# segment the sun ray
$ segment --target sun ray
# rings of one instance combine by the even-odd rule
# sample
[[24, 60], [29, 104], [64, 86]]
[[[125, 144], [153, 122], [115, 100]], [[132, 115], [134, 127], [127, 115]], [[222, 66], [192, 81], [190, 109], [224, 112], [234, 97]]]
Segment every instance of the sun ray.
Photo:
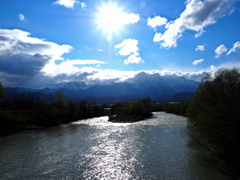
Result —
[[125, 23], [124, 21], [125, 15], [126, 14], [121, 7], [117, 5], [112, 3], [107, 3], [109, 4], [104, 4], [100, 6], [99, 5], [98, 12], [96, 15], [96, 23], [98, 28], [102, 30], [106, 35], [107, 33], [107, 39], [110, 40], [112, 39], [113, 34], [118, 34], [123, 30]]

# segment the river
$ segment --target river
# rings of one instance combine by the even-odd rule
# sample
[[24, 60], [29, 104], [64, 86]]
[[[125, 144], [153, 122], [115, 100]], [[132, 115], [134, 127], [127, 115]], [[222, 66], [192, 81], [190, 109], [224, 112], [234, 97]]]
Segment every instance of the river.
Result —
[[6, 137], [0, 137], [0, 180], [17, 179], [34, 179], [55, 179], [59, 180], [70, 179], [104, 179], [125, 180], [129, 179], [154, 180], [213, 180], [230, 179], [232, 178], [222, 174], [216, 169], [208, 164], [207, 160], [200, 155], [195, 149], [189, 146], [189, 138], [186, 132], [187, 125], [186, 118], [162, 112], [156, 112], [152, 118], [135, 123], [112, 123], [107, 121], [108, 117], [95, 118], [79, 121], [69, 124], [47, 129], [30, 131], [13, 134]]

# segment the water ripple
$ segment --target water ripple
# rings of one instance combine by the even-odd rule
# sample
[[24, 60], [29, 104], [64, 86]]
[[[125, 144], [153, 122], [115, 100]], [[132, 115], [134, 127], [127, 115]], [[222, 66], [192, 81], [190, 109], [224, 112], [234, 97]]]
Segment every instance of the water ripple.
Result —
[[108, 117], [95, 118], [78, 121], [70, 124], [46, 130], [32, 131], [15, 134], [0, 139], [0, 180], [15, 179], [100, 179], [117, 179], [121, 180], [132, 179], [144, 179], [148, 180], [155, 179], [184, 179], [188, 180], [197, 179], [231, 179], [213, 169], [201, 164], [202, 160], [187, 146], [188, 138], [185, 132], [186, 128], [186, 118], [168, 114], [162, 112], [160, 113], [155, 113], [152, 118], [134, 123], [114, 123], [108, 122]]

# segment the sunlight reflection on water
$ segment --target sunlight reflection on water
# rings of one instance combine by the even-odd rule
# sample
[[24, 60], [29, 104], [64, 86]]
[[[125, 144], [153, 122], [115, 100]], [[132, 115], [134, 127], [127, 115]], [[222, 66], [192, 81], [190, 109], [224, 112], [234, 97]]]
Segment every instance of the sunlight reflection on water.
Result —
[[[75, 122], [72, 124], [78, 125], [85, 124], [85, 125], [102, 127], [107, 126], [113, 126], [112, 128], [101, 132], [98, 132], [92, 136], [91, 135], [91, 140], [96, 141], [95, 145], [91, 147], [89, 153], [85, 156], [89, 159], [93, 159], [92, 160], [89, 165], [91, 168], [87, 169], [83, 174], [84, 178], [89, 179], [133, 179], [132, 175], [131, 175], [134, 168], [138, 164], [137, 157], [139, 152], [139, 148], [128, 149], [133, 142], [135, 137], [133, 136], [130, 138], [121, 138], [122, 134], [124, 134], [129, 131], [131, 123], [112, 123], [108, 121], [108, 117], [101, 117], [97, 118]], [[83, 164], [78, 164], [81, 166]]]
[[4, 138], [0, 138], [0, 179], [99, 179], [161, 179], [184, 179], [188, 180], [197, 179], [231, 179], [205, 165], [195, 152], [187, 147], [188, 139], [186, 132], [186, 118], [169, 114], [163, 113], [155, 113], [152, 118], [134, 123], [114, 123], [108, 122], [108, 117], [93, 118], [79, 121], [66, 125], [46, 130], [32, 131], [15, 134]]
[[74, 125], [79, 125], [83, 124], [91, 126], [110, 126], [108, 125], [115, 126], [126, 126], [132, 123], [113, 123], [108, 121], [109, 119], [109, 117], [108, 116], [104, 116], [102, 117], [93, 118], [82, 120], [81, 120], [74, 122], [70, 123]]

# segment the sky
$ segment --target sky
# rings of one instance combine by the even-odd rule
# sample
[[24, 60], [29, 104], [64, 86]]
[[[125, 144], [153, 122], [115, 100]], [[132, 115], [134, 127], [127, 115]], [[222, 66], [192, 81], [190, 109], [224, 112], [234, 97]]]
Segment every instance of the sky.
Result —
[[70, 81], [83, 81], [90, 84], [95, 83], [120, 82], [132, 77], [141, 72], [145, 72], [149, 74], [172, 75], [182, 76], [189, 79], [198, 80], [207, 72], [214, 72], [220, 68], [230, 68], [235, 67], [240, 68], [240, 0], [130, 0], [43, 0], [0, 0], [0, 82], [6, 87], [28, 87]]

